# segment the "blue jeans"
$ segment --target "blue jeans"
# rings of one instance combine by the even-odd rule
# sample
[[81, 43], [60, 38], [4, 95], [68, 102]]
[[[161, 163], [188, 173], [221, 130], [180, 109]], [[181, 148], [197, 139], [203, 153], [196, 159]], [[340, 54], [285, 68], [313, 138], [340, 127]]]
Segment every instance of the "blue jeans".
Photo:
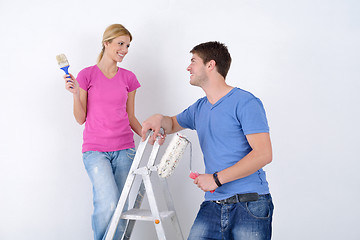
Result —
[[270, 194], [265, 195], [259, 195], [259, 199], [257, 201], [247, 202], [242, 202], [231, 204], [221, 204], [211, 201], [204, 201], [201, 205], [200, 209], [192, 227], [190, 233], [188, 240], [208, 240], [212, 239], [235, 240], [267, 240], [271, 239], [272, 225], [271, 227], [273, 210], [274, 208]]
[[[94, 239], [99, 240], [103, 239], [117, 204], [135, 155], [135, 149], [133, 148], [111, 152], [88, 151], [83, 153], [83, 161], [89, 177], [93, 186], [93, 199], [94, 211], [92, 217], [92, 226], [94, 233]], [[120, 239], [126, 227], [126, 220], [121, 220], [117, 228], [117, 231], [114, 239]]]

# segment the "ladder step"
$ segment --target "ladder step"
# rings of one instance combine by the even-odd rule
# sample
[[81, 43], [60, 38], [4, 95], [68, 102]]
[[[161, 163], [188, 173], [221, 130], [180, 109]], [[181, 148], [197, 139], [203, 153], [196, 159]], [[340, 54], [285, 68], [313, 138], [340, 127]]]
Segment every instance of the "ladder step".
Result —
[[[150, 210], [142, 209], [131, 209], [127, 211], [123, 213], [122, 212], [121, 218], [124, 219], [140, 220], [149, 221], [154, 221], [155, 219], [152, 215], [151, 211]], [[161, 218], [163, 219], [168, 217], [172, 217], [175, 213], [175, 211], [161, 211], [163, 212], [159, 212]]]

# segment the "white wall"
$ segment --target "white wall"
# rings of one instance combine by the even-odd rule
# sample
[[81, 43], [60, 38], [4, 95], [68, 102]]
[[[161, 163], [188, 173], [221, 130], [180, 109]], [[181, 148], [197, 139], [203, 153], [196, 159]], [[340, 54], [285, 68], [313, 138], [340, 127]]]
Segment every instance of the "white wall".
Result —
[[[141, 122], [154, 112], [175, 115], [203, 95], [202, 90], [189, 85], [189, 75], [186, 70], [191, 56], [188, 51], [198, 43], [213, 40], [226, 42], [234, 60], [228, 76], [229, 84], [251, 91], [264, 102], [271, 130], [274, 154], [273, 163], [266, 167], [275, 205], [273, 228], [273, 240], [330, 239], [360, 239], [356, 233], [360, 211], [358, 203], [359, 175], [359, 146], [360, 94], [359, 68], [360, 56], [360, 3], [355, 0], [331, 1], [319, 0], [305, 1], [193, 0], [76, 1], [38, 1], [2, 0], [0, 4], [1, 53], [0, 64], [1, 87], [0, 104], [0, 240], [36, 239], [69, 240], [92, 239], [90, 218], [92, 210], [91, 185], [83, 166], [81, 156], [82, 126], [77, 125], [72, 115], [72, 97], [64, 88], [62, 71], [58, 69], [55, 56], [64, 52], [69, 60], [71, 73], [76, 74], [83, 68], [95, 63], [104, 29], [112, 23], [122, 23], [132, 32], [134, 39], [128, 55], [121, 66], [135, 72], [142, 85], [136, 100], [136, 113]], [[169, 181], [183, 232], [187, 236], [203, 195], [192, 183], [188, 176], [188, 152]], [[135, 229], [134, 239], [156, 239], [154, 228], [150, 223], [138, 223]], [[201, 154], [195, 133], [187, 130], [183, 133], [194, 141], [194, 167], [202, 172]]]

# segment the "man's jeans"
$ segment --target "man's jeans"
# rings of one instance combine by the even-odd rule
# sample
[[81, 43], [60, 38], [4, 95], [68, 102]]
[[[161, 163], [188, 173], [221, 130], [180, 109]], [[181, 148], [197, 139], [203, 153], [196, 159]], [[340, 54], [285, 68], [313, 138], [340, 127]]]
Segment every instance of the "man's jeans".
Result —
[[[90, 151], [83, 153], [83, 161], [88, 174], [93, 186], [93, 199], [94, 211], [92, 217], [92, 226], [94, 233], [94, 239], [99, 240], [103, 239], [112, 216], [115, 210], [133, 160], [135, 155], [135, 149], [133, 148], [112, 152], [106, 152]], [[118, 226], [114, 239], [120, 239], [126, 227], [126, 220], [121, 220]]]
[[247, 202], [242, 202], [231, 204], [221, 204], [211, 201], [204, 201], [201, 205], [200, 209], [190, 232], [188, 240], [222, 239], [231, 240], [267, 240], [271, 239], [272, 225], [271, 227], [273, 210], [274, 208], [270, 194], [265, 195], [259, 195], [259, 199], [257, 201]]

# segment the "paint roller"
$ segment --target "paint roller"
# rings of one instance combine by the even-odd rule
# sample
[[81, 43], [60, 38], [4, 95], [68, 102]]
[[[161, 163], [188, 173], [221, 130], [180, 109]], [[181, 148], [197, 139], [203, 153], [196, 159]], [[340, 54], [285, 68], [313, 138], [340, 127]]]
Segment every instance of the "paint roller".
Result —
[[[158, 166], [158, 175], [163, 178], [169, 177], [173, 172], [178, 164], [179, 161], [183, 155], [188, 144], [189, 145], [190, 143], [190, 173], [189, 177], [193, 179], [194, 179], [200, 175], [197, 171], [192, 171], [192, 143], [187, 137], [180, 133], [176, 133], [170, 142]], [[210, 191], [213, 192], [215, 191]]]
[[[191, 147], [191, 142], [183, 135], [179, 133], [176, 133], [170, 142], [158, 166], [158, 175], [163, 178], [169, 177], [173, 172], [178, 164], [179, 161], [183, 155], [188, 144], [189, 144], [189, 142]], [[192, 153], [192, 149], [190, 149], [190, 171], [191, 169]]]

